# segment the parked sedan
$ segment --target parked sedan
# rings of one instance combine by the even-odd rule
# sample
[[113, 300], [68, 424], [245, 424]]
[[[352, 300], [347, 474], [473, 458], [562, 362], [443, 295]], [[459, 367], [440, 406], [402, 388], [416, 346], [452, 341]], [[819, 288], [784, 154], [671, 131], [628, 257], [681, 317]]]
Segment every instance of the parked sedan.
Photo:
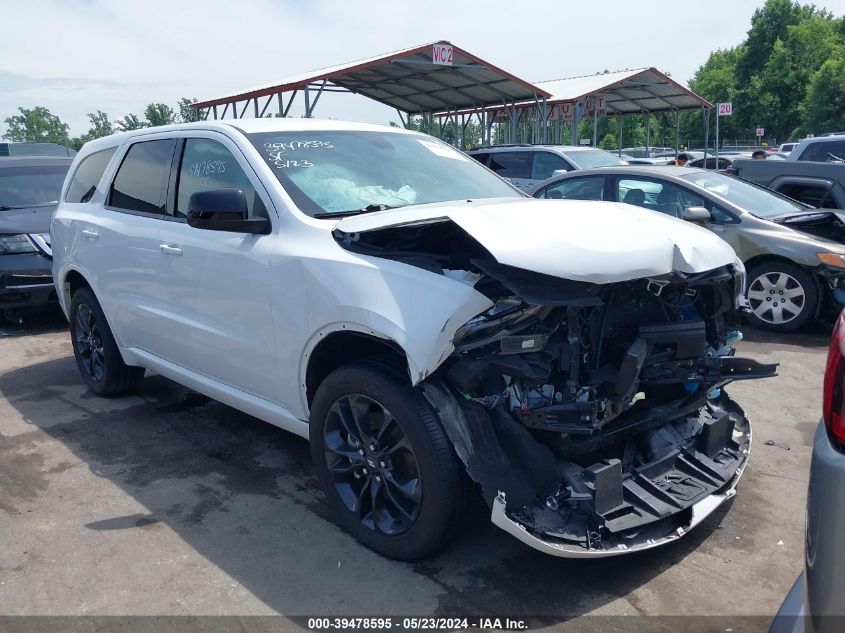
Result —
[[623, 202], [703, 224], [730, 244], [745, 264], [748, 271], [747, 295], [752, 312], [749, 317], [754, 325], [767, 329], [784, 332], [798, 330], [812, 319], [845, 305], [845, 224], [838, 214], [819, 211], [751, 183], [715, 172], [696, 168], [647, 167], [626, 166], [588, 170], [557, 176], [528, 191], [537, 198], [561, 198]]
[[51, 273], [52, 265], [49, 230], [50, 221], [66, 174], [73, 158], [39, 157], [0, 157], [0, 316], [18, 319], [21, 312], [39, 308], [57, 301]]
[[845, 623], [845, 508], [841, 500], [845, 487], [845, 314], [841, 314], [837, 320], [829, 346], [824, 382], [822, 419], [817, 428], [814, 438], [807, 499], [805, 545], [805, 569], [787, 595], [770, 629], [770, 633], [840, 633]]

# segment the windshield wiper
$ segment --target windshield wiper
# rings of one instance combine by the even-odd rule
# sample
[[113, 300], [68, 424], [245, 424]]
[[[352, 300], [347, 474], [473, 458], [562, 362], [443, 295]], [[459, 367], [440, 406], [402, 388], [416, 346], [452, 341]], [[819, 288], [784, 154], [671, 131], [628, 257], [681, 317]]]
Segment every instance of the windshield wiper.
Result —
[[335, 212], [325, 212], [312, 214], [312, 217], [320, 219], [340, 217], [347, 217], [372, 212], [382, 211], [397, 208], [393, 206], [382, 204], [370, 204], [363, 208], [354, 210]]
[[57, 205], [59, 201], [52, 201], [39, 204], [13, 205], [0, 205], [0, 211], [13, 210], [42, 207], [53, 206]]

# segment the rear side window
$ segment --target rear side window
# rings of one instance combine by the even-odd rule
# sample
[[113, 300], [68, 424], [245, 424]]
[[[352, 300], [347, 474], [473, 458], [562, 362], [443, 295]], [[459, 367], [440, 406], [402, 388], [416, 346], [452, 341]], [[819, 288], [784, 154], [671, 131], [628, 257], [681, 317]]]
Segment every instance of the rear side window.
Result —
[[826, 142], [818, 142], [810, 144], [803, 152], [798, 160], [805, 161], [830, 162], [845, 161], [845, 141], [828, 141]]
[[186, 218], [191, 195], [199, 191], [222, 188], [233, 188], [241, 190], [246, 198], [250, 217], [257, 216], [266, 217], [266, 210], [249, 179], [229, 150], [219, 142], [209, 139], [190, 138], [186, 140], [179, 172], [179, 181], [175, 216]]
[[532, 154], [527, 152], [501, 152], [492, 154], [489, 167], [500, 176], [506, 178], [516, 178], [525, 179], [529, 178], [532, 160]]
[[490, 154], [486, 152], [476, 153], [469, 155], [474, 159], [483, 165], [487, 166], [488, 159]]
[[88, 202], [97, 191], [97, 187], [110, 160], [117, 148], [110, 148], [92, 154], [86, 157], [78, 166], [68, 187], [65, 202], [78, 203]]
[[157, 214], [165, 214], [167, 190], [173, 156], [176, 143], [175, 139], [138, 142], [131, 146], [118, 171], [111, 187], [109, 206], [125, 210]]
[[836, 204], [830, 194], [830, 189], [819, 185], [795, 183], [787, 183], [778, 187], [777, 191], [786, 196], [817, 208], [836, 208]]

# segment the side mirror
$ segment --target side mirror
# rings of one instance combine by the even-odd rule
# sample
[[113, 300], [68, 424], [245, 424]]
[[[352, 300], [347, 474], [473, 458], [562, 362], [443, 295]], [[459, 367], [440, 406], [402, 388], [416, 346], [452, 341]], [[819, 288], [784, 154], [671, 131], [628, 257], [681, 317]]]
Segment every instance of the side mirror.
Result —
[[270, 221], [266, 218], [249, 218], [246, 198], [242, 190], [233, 188], [220, 188], [196, 192], [190, 196], [187, 217], [188, 225], [200, 229], [235, 232], [254, 234], [266, 234], [270, 232]]
[[712, 218], [710, 212], [705, 207], [695, 206], [683, 208], [682, 218], [687, 221], [700, 224], [703, 226], [708, 226]]

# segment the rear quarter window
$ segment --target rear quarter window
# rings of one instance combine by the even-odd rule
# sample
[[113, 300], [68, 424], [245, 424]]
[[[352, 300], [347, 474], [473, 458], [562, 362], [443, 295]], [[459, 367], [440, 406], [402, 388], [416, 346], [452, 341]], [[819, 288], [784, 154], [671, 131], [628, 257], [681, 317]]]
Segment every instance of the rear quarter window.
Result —
[[98, 190], [97, 187], [109, 162], [117, 148], [110, 148], [93, 153], [82, 160], [78, 166], [69, 184], [65, 198], [65, 202], [76, 203], [88, 202]]

